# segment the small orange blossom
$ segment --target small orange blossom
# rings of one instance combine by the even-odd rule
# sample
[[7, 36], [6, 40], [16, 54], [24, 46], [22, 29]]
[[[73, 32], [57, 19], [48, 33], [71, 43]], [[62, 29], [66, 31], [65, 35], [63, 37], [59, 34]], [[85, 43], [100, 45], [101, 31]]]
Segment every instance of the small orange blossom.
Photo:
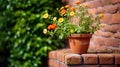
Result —
[[60, 13], [64, 15], [66, 12], [65, 8], [64, 10], [63, 8], [60, 12], [62, 12]]
[[80, 3], [80, 1], [76, 1], [75, 4], [79, 5]]

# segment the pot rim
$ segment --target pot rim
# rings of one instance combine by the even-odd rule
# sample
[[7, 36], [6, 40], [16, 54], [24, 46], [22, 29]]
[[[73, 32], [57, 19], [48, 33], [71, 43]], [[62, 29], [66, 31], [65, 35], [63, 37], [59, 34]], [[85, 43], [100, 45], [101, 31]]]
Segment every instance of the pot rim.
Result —
[[71, 35], [67, 37], [69, 38], [91, 38], [92, 36], [92, 34], [71, 34]]

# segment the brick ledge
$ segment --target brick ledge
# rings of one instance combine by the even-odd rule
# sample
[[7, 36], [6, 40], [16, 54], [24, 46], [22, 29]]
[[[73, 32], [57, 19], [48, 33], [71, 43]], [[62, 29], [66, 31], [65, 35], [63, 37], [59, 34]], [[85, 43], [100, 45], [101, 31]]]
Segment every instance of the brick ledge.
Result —
[[91, 67], [89, 66], [94, 67], [120, 67], [120, 54], [108, 53], [94, 53], [80, 54], [82, 55], [78, 54], [73, 54], [70, 49], [67, 48], [65, 49], [56, 50], [49, 52], [48, 57], [48, 65], [51, 67]]

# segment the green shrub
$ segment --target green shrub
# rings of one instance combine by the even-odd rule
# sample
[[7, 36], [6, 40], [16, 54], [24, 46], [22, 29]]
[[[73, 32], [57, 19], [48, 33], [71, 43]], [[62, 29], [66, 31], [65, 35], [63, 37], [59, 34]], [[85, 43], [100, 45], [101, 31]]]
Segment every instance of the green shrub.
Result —
[[[60, 7], [61, 7], [61, 1], [57, 0], [0, 0], [0, 36], [0, 51], [7, 53], [7, 56], [3, 58], [6, 58], [9, 62], [9, 67], [47, 67], [46, 65], [47, 61], [46, 56], [47, 58], [47, 52], [58, 48], [62, 46], [63, 46], [63, 42], [57, 39], [49, 37], [49, 36], [43, 34], [43, 29], [50, 23], [46, 23], [50, 20], [46, 20], [42, 17], [44, 13], [49, 12], [50, 12], [50, 14], [54, 15], [58, 14], [55, 8]], [[5, 51], [6, 49], [7, 51], [7, 52]], [[2, 61], [1, 63], [3, 63]]]

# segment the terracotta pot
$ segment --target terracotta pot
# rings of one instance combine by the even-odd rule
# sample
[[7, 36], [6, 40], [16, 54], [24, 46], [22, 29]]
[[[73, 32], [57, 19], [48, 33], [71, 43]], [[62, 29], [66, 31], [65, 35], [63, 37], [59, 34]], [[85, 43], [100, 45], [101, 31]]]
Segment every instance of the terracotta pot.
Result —
[[93, 36], [90, 34], [73, 34], [69, 36], [68, 39], [69, 43], [72, 53], [80, 54], [87, 53], [87, 51], [89, 46], [90, 38]]

